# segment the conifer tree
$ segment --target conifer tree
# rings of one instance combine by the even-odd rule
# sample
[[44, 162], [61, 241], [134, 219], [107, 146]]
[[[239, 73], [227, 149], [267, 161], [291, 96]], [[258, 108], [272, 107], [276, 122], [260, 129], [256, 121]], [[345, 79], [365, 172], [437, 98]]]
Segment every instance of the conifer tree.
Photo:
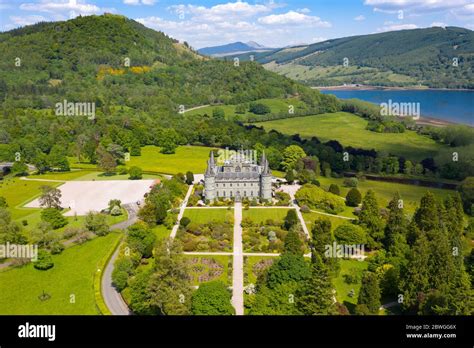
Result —
[[378, 280], [376, 274], [372, 272], [365, 272], [363, 276], [362, 281], [361, 287], [359, 292], [358, 303], [360, 305], [365, 304], [369, 310], [371, 314], [377, 314], [381, 305], [380, 300], [381, 295]]
[[384, 236], [383, 225], [383, 221], [380, 215], [378, 204], [377, 200], [373, 191], [372, 190], [368, 190], [362, 202], [361, 210], [359, 216], [359, 220], [360, 224], [367, 228], [368, 242], [368, 246], [372, 249], [377, 248], [381, 246], [381, 242]]

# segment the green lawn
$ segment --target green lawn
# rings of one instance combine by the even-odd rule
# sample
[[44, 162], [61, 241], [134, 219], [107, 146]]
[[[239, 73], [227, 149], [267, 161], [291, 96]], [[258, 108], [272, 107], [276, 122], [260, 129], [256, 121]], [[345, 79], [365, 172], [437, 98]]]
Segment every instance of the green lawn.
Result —
[[170, 236], [171, 230], [169, 229], [164, 225], [158, 225], [151, 230], [155, 233], [157, 240], [158, 241], [162, 240]]
[[228, 210], [227, 208], [215, 209], [200, 208], [198, 209], [186, 209], [183, 216], [189, 218], [193, 222], [199, 224], [204, 224], [212, 221], [221, 222], [228, 221], [232, 221], [234, 212], [233, 209]]
[[[130, 180], [128, 174], [122, 175], [104, 175], [104, 173], [100, 172], [89, 172], [87, 173], [83, 173], [83, 176], [77, 178], [76, 181], [93, 181], [114, 180]], [[142, 177], [143, 180], [148, 179], [160, 179], [163, 177], [159, 175], [145, 174], [143, 174]]]
[[[361, 279], [363, 271], [368, 268], [368, 263], [365, 261], [351, 260], [347, 260], [341, 259], [340, 262], [341, 268], [338, 277], [333, 279], [333, 283], [336, 289], [336, 297], [339, 302], [345, 304], [351, 312], [357, 303], [358, 295], [361, 283]], [[360, 277], [358, 283], [349, 284], [344, 281], [344, 275], [347, 274]], [[347, 296], [352, 289], [354, 289], [355, 294], [353, 297]]]
[[302, 213], [304, 219], [307, 227], [310, 232], [312, 230], [312, 226], [315, 220], [323, 218], [330, 220], [332, 229], [333, 230], [345, 222], [350, 222], [350, 220], [334, 217], [316, 213], [315, 212], [312, 212], [308, 213]]
[[62, 184], [61, 183], [32, 181], [21, 180], [18, 178], [10, 178], [0, 181], [0, 196], [5, 197], [9, 206], [8, 209], [11, 213], [13, 219], [21, 219], [38, 211], [38, 209], [23, 208], [21, 207], [41, 194], [40, 187], [46, 185], [56, 187]]
[[190, 171], [194, 173], [204, 173], [209, 155], [212, 148], [197, 146], [181, 146], [177, 148], [175, 154], [162, 154], [159, 147], [151, 146], [146, 146], [142, 148], [142, 155], [138, 157], [132, 156], [129, 162], [126, 162], [127, 167], [137, 166], [146, 171], [150, 171], [169, 174], [186, 173], [186, 171]]
[[289, 209], [279, 208], [251, 208], [247, 210], [245, 208], [243, 211], [243, 218], [249, 217], [253, 221], [259, 223], [263, 223], [270, 219], [275, 221], [279, 221], [283, 222], [286, 216]]
[[427, 157], [432, 157], [438, 153], [442, 146], [430, 138], [420, 135], [413, 131], [407, 131], [404, 133], [378, 133], [366, 130], [367, 120], [353, 114], [342, 112], [338, 112], [311, 116], [291, 118], [258, 123], [255, 125], [262, 126], [268, 131], [274, 129], [288, 135], [298, 134], [303, 137], [308, 138], [315, 136], [322, 141], [336, 140], [345, 146], [350, 146], [358, 148], [373, 149], [380, 151], [384, 151], [407, 158], [419, 161]]
[[[229, 266], [233, 259], [229, 256], [223, 255], [203, 256], [185, 255], [185, 258], [189, 260], [190, 264], [190, 271], [192, 278], [192, 284], [196, 286], [203, 282], [218, 280], [229, 286], [231, 285], [232, 281], [232, 270]], [[208, 260], [212, 259], [216, 261], [218, 265], [217, 268], [214, 268], [207, 263], [203, 262], [204, 258]], [[193, 263], [190, 261], [194, 259], [199, 261], [197, 263]]]
[[85, 175], [86, 175], [91, 172], [85, 171], [77, 170], [73, 170], [69, 172], [51, 172], [43, 174], [29, 176], [30, 179], [38, 179], [57, 180], [68, 181], [75, 180], [81, 178]]
[[[51, 270], [43, 271], [36, 270], [31, 263], [21, 268], [16, 268], [0, 272], [0, 313], [4, 315], [14, 314], [21, 315], [94, 315], [99, 314], [96, 306], [93, 285], [94, 275], [97, 270], [97, 266], [102, 259], [112, 251], [121, 235], [116, 231], [104, 237], [99, 237], [83, 244], [66, 249], [62, 254], [53, 256], [54, 266]], [[50, 295], [51, 299], [41, 302], [38, 297], [44, 291]], [[75, 296], [75, 303], [70, 303], [71, 294]]]

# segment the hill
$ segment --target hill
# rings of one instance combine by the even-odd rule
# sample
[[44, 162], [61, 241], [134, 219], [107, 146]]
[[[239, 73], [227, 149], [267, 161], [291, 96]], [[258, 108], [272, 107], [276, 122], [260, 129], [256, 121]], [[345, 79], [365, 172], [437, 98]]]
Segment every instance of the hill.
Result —
[[268, 48], [255, 42], [251, 41], [246, 43], [240, 42], [236, 42], [224, 45], [208, 47], [202, 48], [198, 50], [199, 53], [204, 55], [217, 57], [221, 56], [225, 56], [235, 54], [243, 54], [249, 52], [266, 52], [276, 50], [273, 48]]
[[[271, 52], [256, 54], [254, 59], [265, 65], [268, 69], [313, 86], [326, 86], [346, 84], [359, 84], [393, 86], [406, 86], [423, 85], [435, 88], [474, 88], [474, 31], [456, 27], [433, 28], [396, 31], [334, 39], [310, 45], [284, 48]], [[239, 57], [244, 60], [248, 58], [249, 53]], [[346, 58], [347, 65], [343, 66]]]
[[191, 49], [186, 43], [182, 44], [161, 32], [157, 32], [123, 16], [107, 14], [99, 16], [78, 17], [69, 21], [41, 23], [6, 32], [0, 34], [0, 50], [2, 54], [0, 61], [0, 100], [5, 106], [16, 107], [50, 108], [63, 99], [82, 101], [96, 101], [98, 106], [117, 104], [130, 107], [176, 111], [179, 105], [195, 105], [232, 102], [237, 103], [266, 98], [283, 97], [300, 92], [302, 87], [293, 81], [267, 71], [255, 63], [243, 63], [236, 67], [231, 63], [206, 58]]

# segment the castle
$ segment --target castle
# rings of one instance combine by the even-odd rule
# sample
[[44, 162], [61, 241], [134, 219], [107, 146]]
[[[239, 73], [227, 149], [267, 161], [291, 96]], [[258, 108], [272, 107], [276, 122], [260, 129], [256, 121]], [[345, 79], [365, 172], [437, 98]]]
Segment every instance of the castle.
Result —
[[206, 200], [212, 201], [219, 198], [240, 200], [244, 198], [253, 199], [261, 199], [270, 200], [272, 197], [272, 175], [265, 154], [263, 154], [260, 165], [250, 160], [240, 152], [233, 156], [221, 166], [216, 164], [212, 151], [211, 156], [207, 163], [207, 168], [204, 177], [205, 186], [204, 191], [204, 195]]

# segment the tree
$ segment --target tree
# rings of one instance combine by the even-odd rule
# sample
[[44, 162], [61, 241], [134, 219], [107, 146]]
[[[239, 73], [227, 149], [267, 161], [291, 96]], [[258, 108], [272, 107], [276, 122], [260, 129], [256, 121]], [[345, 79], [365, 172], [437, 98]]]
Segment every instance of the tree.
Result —
[[260, 103], [251, 103], [249, 109], [249, 111], [255, 114], [260, 115], [267, 114], [271, 112], [271, 111], [270, 107], [264, 104]]
[[327, 266], [322, 261], [319, 255], [316, 254], [312, 259], [311, 270], [311, 276], [303, 282], [302, 286], [298, 288], [296, 295], [296, 306], [303, 315], [328, 315], [335, 314], [336, 312], [335, 304], [333, 298], [333, 288]]
[[194, 176], [192, 172], [191, 171], [187, 171], [186, 174], [186, 184], [191, 185], [193, 184], [194, 180]]
[[414, 220], [419, 230], [426, 233], [430, 233], [438, 229], [440, 225], [440, 220], [439, 207], [437, 202], [434, 196], [431, 192], [427, 192], [421, 199], [419, 208], [416, 211], [414, 215]]
[[286, 230], [289, 230], [294, 226], [298, 224], [298, 217], [295, 209], [289, 209], [286, 216], [285, 217], [284, 222], [284, 226]]
[[365, 304], [369, 310], [371, 314], [378, 314], [381, 305], [380, 300], [380, 290], [377, 277], [373, 272], [366, 271], [363, 276], [360, 291], [359, 290], [358, 304]]
[[473, 216], [474, 216], [474, 177], [471, 176], [464, 179], [464, 180], [459, 187], [459, 192], [460, 192], [463, 203], [464, 209], [467, 213]]
[[304, 157], [306, 157], [306, 153], [305, 152], [300, 146], [294, 145], [289, 145], [283, 152], [283, 156], [282, 167], [283, 167], [285, 171], [287, 171], [294, 168], [298, 160]]
[[40, 187], [41, 192], [41, 196], [39, 198], [40, 206], [43, 207], [50, 208], [61, 209], [61, 202], [60, 200], [62, 195], [60, 190], [56, 188], [46, 185], [44, 185]]
[[16, 222], [12, 221], [10, 212], [4, 208], [0, 208], [0, 244], [5, 244], [8, 242], [12, 244], [26, 244], [28, 239], [22, 234], [21, 228]]
[[0, 208], [7, 208], [8, 206], [8, 204], [5, 197], [1, 196], [0, 197]]
[[284, 252], [286, 253], [290, 253], [298, 255], [303, 255], [304, 251], [303, 250], [303, 243], [302, 243], [298, 234], [294, 227], [287, 234], [285, 238], [284, 245]]
[[177, 240], [173, 241], [168, 239], [159, 242], [154, 251], [155, 261], [154, 269], [147, 286], [147, 291], [150, 296], [150, 305], [155, 308], [159, 314], [168, 315], [187, 315], [191, 313], [191, 303], [192, 291], [187, 262], [183, 257], [181, 245]]
[[285, 178], [286, 180], [289, 184], [293, 184], [293, 183], [295, 179], [294, 171], [293, 169], [289, 169], [285, 174]]
[[181, 218], [180, 222], [180, 226], [181, 226], [185, 228], [189, 225], [191, 221], [188, 217], [185, 216]]
[[401, 242], [405, 244], [403, 241], [405, 240], [407, 232], [407, 221], [404, 214], [403, 203], [400, 196], [398, 192], [396, 194], [390, 202], [388, 206], [389, 212], [387, 223], [384, 230], [384, 235], [383, 244], [385, 249], [395, 255], [401, 252], [400, 248], [403, 248], [403, 246], [398, 244]]
[[65, 147], [60, 145], [54, 145], [51, 150], [48, 156], [47, 160], [50, 168], [53, 168], [62, 171], [69, 171], [70, 169], [69, 163], [67, 159], [67, 153]]
[[108, 175], [114, 174], [117, 166], [117, 161], [112, 154], [111, 154], [107, 151], [101, 146], [97, 147], [98, 163], [99, 168], [105, 172]]
[[106, 216], [104, 214], [89, 212], [86, 217], [84, 225], [86, 229], [90, 231], [99, 236], [103, 236], [108, 234], [110, 231], [110, 229], [108, 225], [106, 220]]
[[53, 208], [47, 208], [41, 211], [41, 220], [42, 220], [49, 223], [53, 229], [58, 229], [68, 224], [68, 222], [66, 218], [61, 214], [60, 210]]
[[214, 281], [212, 282], [202, 283], [192, 296], [192, 311], [194, 315], [232, 315], [236, 312], [231, 304], [231, 294], [225, 285], [225, 284], [220, 281]]
[[145, 224], [141, 223], [136, 223], [127, 229], [127, 242], [130, 247], [134, 250], [138, 251], [144, 258], [148, 258], [152, 256], [153, 248], [156, 240], [156, 236], [151, 229], [148, 228]]
[[326, 218], [321, 218], [316, 220], [315, 221], [311, 230], [312, 238], [312, 245], [313, 251], [322, 257], [325, 253], [327, 245], [332, 245], [333, 241], [333, 237], [331, 233], [331, 221]]
[[268, 268], [266, 276], [266, 285], [271, 289], [275, 288], [277, 285], [290, 282], [294, 282], [298, 283], [309, 278], [311, 273], [308, 265], [304, 259], [303, 255], [301, 255], [290, 253], [283, 253], [278, 260], [277, 260]]
[[360, 204], [362, 200], [362, 196], [358, 189], [357, 188], [353, 188], [349, 190], [346, 196], [346, 205], [352, 207], [356, 207]]
[[340, 190], [338, 185], [336, 184], [331, 184], [328, 191], [331, 193], [335, 194], [336, 195], [340, 195]]
[[363, 200], [359, 216], [359, 223], [367, 229], [368, 245], [371, 249], [377, 248], [381, 246], [381, 242], [384, 236], [383, 225], [383, 221], [380, 215], [378, 203], [375, 197], [375, 193], [371, 190], [368, 190]]
[[116, 206], [118, 206], [120, 208], [122, 203], [121, 200], [115, 199], [111, 199], [108, 204], [108, 209], [111, 210]]
[[132, 180], [138, 180], [142, 179], [142, 173], [143, 173], [142, 169], [136, 166], [132, 166], [129, 170], [129, 179]]
[[337, 227], [334, 231], [334, 235], [337, 241], [341, 244], [347, 245], [366, 244], [366, 234], [365, 230], [361, 227], [348, 222], [346, 222]]
[[25, 163], [18, 161], [16, 163], [15, 161], [11, 168], [11, 173], [16, 176], [24, 176], [28, 175], [28, 167]]
[[407, 160], [404, 163], [404, 173], [408, 175], [414, 174], [413, 173], [414, 169], [413, 168], [413, 163], [411, 161]]

